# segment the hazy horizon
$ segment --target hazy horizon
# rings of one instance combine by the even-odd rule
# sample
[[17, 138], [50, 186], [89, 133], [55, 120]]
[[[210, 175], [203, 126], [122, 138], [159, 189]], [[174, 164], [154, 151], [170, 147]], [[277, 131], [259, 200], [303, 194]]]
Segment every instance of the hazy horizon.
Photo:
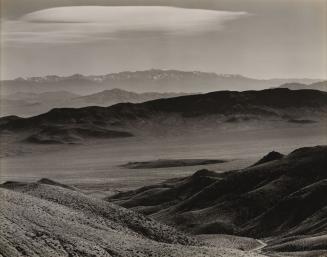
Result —
[[305, 1], [264, 1], [252, 0], [221, 1], [205, 0], [200, 2], [194, 0], [188, 1], [180, 0], [176, 1], [162, 0], [154, 2], [145, 0], [135, 1], [74, 0], [70, 1], [56, 0], [29, 0], [22, 2], [18, 0], [2, 0], [2, 18], [1, 39], [2, 49], [1, 66], [1, 80], [23, 77], [43, 76], [51, 74], [65, 76], [78, 73], [92, 75], [153, 69], [167, 69], [210, 72], [221, 74], [239, 74], [247, 77], [260, 79], [281, 78], [306, 78], [327, 79], [326, 46], [326, 16], [327, 2], [323, 0]]
[[322, 81], [327, 79], [327, 78], [311, 77], [267, 77], [263, 78], [247, 76], [243, 74], [235, 73], [222, 73], [210, 71], [196, 70], [188, 70], [163, 68], [159, 69], [153, 68], [148, 68], [150, 69], [136, 70], [123, 70], [115, 72], [110, 72], [93, 74], [89, 73], [79, 73], [81, 72], [72, 73], [56, 74], [50, 73], [42, 75], [36, 76], [21, 76], [9, 78], [0, 78], [0, 81], [10, 80], [21, 79], [19, 78], [27, 79], [35, 77], [45, 77], [49, 76], [68, 77], [76, 75], [81, 75], [86, 77], [89, 76], [103, 76], [111, 74], [117, 74], [127, 72], [144, 72], [154, 70], [169, 71], [190, 72], [192, 72], [213, 73], [219, 76], [229, 75], [234, 76], [240, 76], [246, 78], [258, 80], [272, 80], [279, 79], [284, 80], [282, 79], [289, 80], [287, 79], [293, 80], [291, 79], [298, 80], [304, 79], [313, 80], [320, 80]]

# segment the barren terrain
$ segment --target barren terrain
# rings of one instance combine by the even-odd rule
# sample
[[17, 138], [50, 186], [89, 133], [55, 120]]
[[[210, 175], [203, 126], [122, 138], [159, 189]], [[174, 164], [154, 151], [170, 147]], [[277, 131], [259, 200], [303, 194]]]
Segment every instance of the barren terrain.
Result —
[[0, 189], [1, 199], [0, 220], [0, 255], [5, 257], [32, 256], [48, 257], [59, 256], [132, 256], [169, 256], [173, 257], [182, 256], [212, 256], [221, 257], [262, 256], [258, 254], [248, 253], [228, 248], [220, 248], [207, 245], [176, 230], [136, 213], [101, 200], [89, 197], [80, 192], [48, 180], [42, 180], [36, 183], [6, 183]]

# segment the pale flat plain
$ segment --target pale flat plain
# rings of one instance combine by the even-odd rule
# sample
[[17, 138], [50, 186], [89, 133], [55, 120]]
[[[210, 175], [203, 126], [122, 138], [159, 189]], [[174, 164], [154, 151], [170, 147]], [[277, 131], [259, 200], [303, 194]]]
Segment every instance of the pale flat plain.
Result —
[[[211, 133], [186, 135], [154, 137], [136, 137], [132, 138], [91, 141], [75, 145], [54, 145], [47, 146], [21, 144], [17, 146], [19, 150], [15, 155], [0, 158], [1, 170], [1, 182], [10, 180], [23, 181], [33, 181], [45, 177], [69, 184], [73, 184], [88, 191], [93, 194], [106, 195], [116, 191], [126, 190], [163, 181], [170, 178], [185, 176], [189, 175], [200, 169], [205, 168], [219, 172], [234, 169], [238, 169], [250, 165], [267, 153], [273, 150], [286, 154], [295, 149], [301, 147], [327, 144], [327, 139], [324, 127], [309, 125], [289, 128], [254, 129], [241, 131], [222, 131]], [[200, 159], [227, 159], [226, 163], [196, 166], [147, 169], [130, 169], [119, 166], [129, 162], [146, 161], [161, 159]]]

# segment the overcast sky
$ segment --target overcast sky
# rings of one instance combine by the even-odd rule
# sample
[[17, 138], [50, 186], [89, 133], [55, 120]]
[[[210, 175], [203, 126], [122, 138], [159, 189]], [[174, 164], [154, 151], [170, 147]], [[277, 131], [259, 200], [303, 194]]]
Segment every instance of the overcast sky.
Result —
[[238, 74], [258, 78], [294, 77], [301, 78], [327, 78], [327, 30], [326, 26], [327, 0], [170, 0], [135, 1], [85, 0], [2, 0], [1, 47], [1, 66], [2, 80], [18, 77], [41, 76], [50, 74], [69, 75], [74, 73], [91, 74], [104, 74], [128, 70], [143, 70], [151, 68], [193, 70]]

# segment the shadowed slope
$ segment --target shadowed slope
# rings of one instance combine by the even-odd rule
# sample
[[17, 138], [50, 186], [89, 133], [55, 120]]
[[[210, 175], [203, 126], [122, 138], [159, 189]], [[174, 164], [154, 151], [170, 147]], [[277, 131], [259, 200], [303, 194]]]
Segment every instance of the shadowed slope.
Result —
[[273, 151], [269, 153], [263, 157], [257, 162], [254, 164], [252, 165], [254, 166], [262, 164], [268, 162], [275, 160], [283, 159], [284, 155], [278, 152], [274, 151]]
[[327, 179], [327, 146], [318, 146], [317, 147], [303, 148], [294, 151], [283, 158], [269, 161], [238, 171], [220, 174], [206, 171], [197, 173], [189, 177], [130, 192], [119, 194], [108, 199], [122, 205], [145, 213], [156, 219], [194, 233], [224, 233], [246, 235], [253, 235], [257, 237], [270, 236], [283, 233], [304, 234], [316, 234], [326, 230], [326, 220], [317, 218], [326, 215], [326, 202], [323, 196], [327, 191], [325, 180]]
[[237, 128], [240, 124], [247, 123], [248, 127], [257, 127], [260, 123], [263, 127], [266, 122], [270, 124], [283, 124], [283, 126], [294, 126], [294, 123], [304, 126], [321, 122], [326, 118], [327, 102], [327, 93], [313, 90], [298, 90], [294, 91], [282, 88], [268, 90], [236, 92], [230, 91], [223, 91], [155, 100], [137, 104], [123, 103], [108, 107], [99, 107], [93, 106], [76, 109], [68, 108], [54, 109], [46, 113], [29, 118], [5, 117], [0, 119], [0, 133], [13, 132], [11, 136], [23, 135], [28, 142], [41, 143], [66, 142], [77, 141], [88, 138], [102, 137], [131, 136], [125, 133], [130, 133], [134, 135], [143, 134], [164, 134], [191, 130], [206, 129], [233, 128]]
[[124, 103], [105, 108], [106, 107], [86, 107], [77, 109], [69, 108], [54, 109], [44, 114], [29, 118], [13, 119], [4, 118], [0, 119], [1, 129], [15, 129], [34, 128], [46, 124], [90, 124], [101, 121], [104, 124], [112, 124], [113, 122], [143, 119], [148, 119], [159, 114], [170, 114], [174, 113], [186, 118], [199, 116], [216, 114], [231, 115], [241, 114], [271, 116], [281, 117], [284, 115], [291, 114], [294, 108], [302, 108], [307, 109], [313, 113], [323, 111], [327, 106], [327, 93], [313, 90], [298, 90], [294, 91], [287, 89], [280, 88], [258, 91], [246, 91], [242, 92], [222, 91], [210, 93], [155, 100], [137, 104]]

